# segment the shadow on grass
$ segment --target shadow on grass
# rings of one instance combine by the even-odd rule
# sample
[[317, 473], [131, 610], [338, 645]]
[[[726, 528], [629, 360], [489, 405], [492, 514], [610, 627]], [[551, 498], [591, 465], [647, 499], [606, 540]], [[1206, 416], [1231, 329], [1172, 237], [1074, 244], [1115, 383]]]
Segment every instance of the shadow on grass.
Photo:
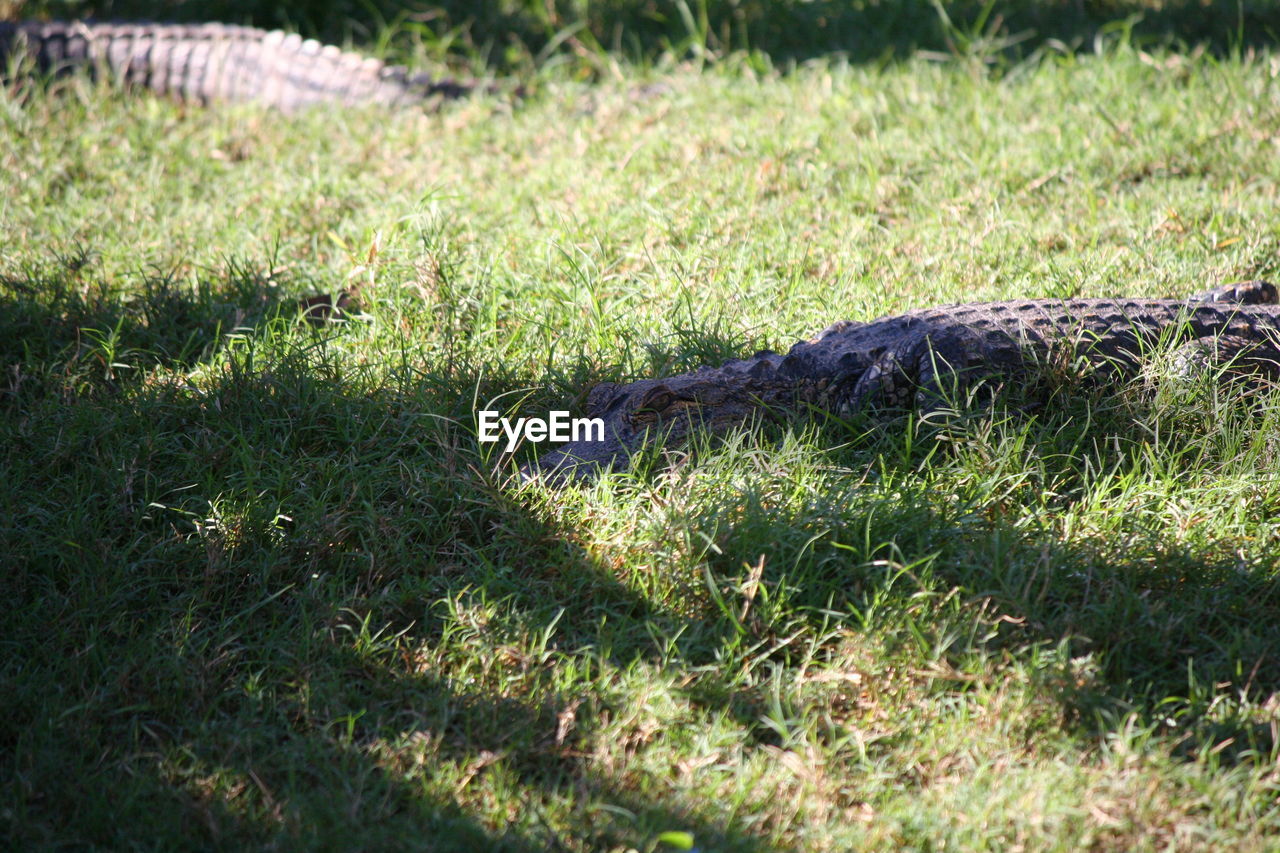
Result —
[[180, 281], [178, 269], [141, 273], [141, 293], [124, 297], [124, 289], [106, 285], [94, 273], [93, 252], [79, 247], [49, 262], [29, 267], [17, 276], [0, 276], [0, 361], [8, 370], [5, 387], [0, 385], [0, 404], [16, 402], [21, 396], [45, 394], [53, 385], [68, 393], [116, 393], [144, 370], [158, 366], [188, 368], [211, 356], [237, 328], [258, 326], [284, 313], [291, 321], [298, 314], [295, 301], [280, 301], [280, 289], [269, 270], [230, 258], [214, 285], [209, 275], [197, 275], [194, 282]]
[[608, 0], [584, 4], [571, 0], [490, 0], [481, 3], [452, 0], [410, 6], [388, 0], [312, 0], [288, 5], [232, 0], [156, 4], [153, 0], [107, 0], [85, 3], [74, 0], [30, 0], [20, 5], [23, 15], [111, 19], [212, 20], [290, 28], [331, 42], [370, 42], [388, 21], [400, 37], [418, 31], [427, 43], [483, 56], [499, 67], [545, 51], [576, 51], [596, 45], [650, 61], [668, 50], [683, 55], [702, 49], [759, 51], [779, 63], [839, 53], [856, 62], [876, 62], [922, 50], [1019, 58], [1047, 45], [1066, 50], [1090, 49], [1098, 34], [1130, 28], [1139, 44], [1199, 44], [1216, 53], [1274, 44], [1280, 29], [1280, 12], [1270, 3], [1229, 0], [1175, 0], [1158, 3], [1140, 0], [1019, 0], [995, 4], [972, 0], [944, 2], [945, 16], [932, 0], [881, 0], [877, 2], [843, 2], [839, 0], [710, 0], [686, 3], [645, 0]]
[[[661, 830], [684, 829], [708, 846], [761, 851], [770, 846], [740, 819], [660, 800], [598, 770], [592, 750], [627, 748], [596, 742], [615, 708], [607, 673], [663, 659], [656, 637], [680, 637], [679, 664], [711, 671], [689, 693], [696, 705], [735, 718], [749, 738], [772, 743], [759, 698], [715, 667], [741, 627], [702, 598], [677, 613], [627, 583], [583, 545], [580, 532], [494, 481], [465, 427], [473, 399], [540, 384], [537, 377], [476, 364], [463, 348], [363, 382], [322, 335], [284, 316], [262, 276], [227, 275], [226, 288], [152, 287], [131, 304], [96, 292], [80, 263], [6, 282], [0, 307], [7, 374], [17, 378], [0, 406], [0, 534], [7, 608], [0, 620], [0, 682], [8, 711], [0, 725], [5, 794], [0, 820], [10, 846], [284, 846], [383, 849], [593, 849], [647, 845]], [[920, 458], [908, 454], [882, 470], [901, 485], [878, 493], [853, 485], [796, 504], [750, 486], [694, 503], [696, 515], [667, 520], [706, 533], [711, 577], [735, 580], [765, 552], [764, 584], [786, 593], [784, 619], [868, 613], [880, 602], [920, 590], [897, 589], [878, 561], [914, 562], [920, 583], [996, 605], [1011, 618], [992, 639], [951, 641], [951, 656], [1066, 642], [1101, 662], [1097, 679], [1060, 688], [1061, 707], [1091, 735], [1105, 734], [1119, 711], [1156, 721], [1187, 683], [1236, 686], [1260, 695], [1280, 690], [1280, 643], [1266, 629], [1280, 613], [1270, 565], [1240, 565], [1224, 546], [1192, 548], [1165, 530], [1127, 544], [1081, 537], [1070, 542], [1002, 522], [998, 502], [946, 502], [918, 480]], [[1255, 747], [1271, 736], [1245, 721], [1216, 720], [1189, 695], [1182, 720]], [[713, 334], [680, 338], [660, 359], [678, 364], [730, 345]], [[224, 311], [271, 328], [226, 352]], [[114, 356], [82, 342], [115, 334]], [[196, 388], [184, 378], [191, 368], [206, 369]]]
[[[533, 385], [533, 378], [472, 369], [461, 360], [407, 366], [393, 379], [361, 387], [317, 334], [285, 311], [262, 276], [226, 274], [226, 285], [193, 288], [152, 283], [135, 299], [102, 292], [79, 258], [6, 280], [0, 300], [0, 336], [10, 384], [0, 408], [0, 441], [5, 477], [0, 489], [0, 541], [8, 606], [0, 621], [0, 687], [7, 700], [0, 736], [5, 796], [0, 825], [8, 846], [194, 846], [231, 849], [270, 844], [312, 849], [584, 849], [646, 845], [660, 831], [677, 828], [742, 851], [765, 847], [734, 821], [656, 801], [590, 769], [591, 735], [608, 708], [558, 687], [546, 661], [527, 657], [529, 637], [543, 637], [546, 655], [599, 660], [621, 669], [653, 652], [646, 626], [673, 634], [684, 621], [625, 586], [561, 529], [495, 485], [454, 419], [470, 411], [471, 397]], [[491, 776], [497, 803], [469, 790]], [[599, 810], [565, 818], [586, 796]], [[229, 350], [228, 330], [255, 324]]]
[[[693, 530], [715, 546], [706, 557], [709, 570], [732, 592], [762, 555], [769, 557], [760, 580], [794, 612], [810, 613], [820, 623], [831, 611], [863, 615], [908, 609], [916, 596], [938, 599], [957, 594], [963, 612], [923, 615], [914, 641], [940, 649], [945, 665], [1006, 650], [1017, 659], [1033, 648], [1065, 648], [1071, 658], [1091, 657], [1098, 670], [1083, 680], [1058, 673], [1044, 687], [1059, 699], [1068, 725], [1090, 739], [1116, 732], [1129, 716], [1157, 731], [1195, 734], [1182, 745], [1189, 753], [1206, 744], [1224, 744], [1223, 759], [1275, 749], [1275, 730], [1252, 715], [1214, 714], [1215, 697], [1245, 698], [1257, 704], [1280, 692], [1280, 639], [1270, 628], [1280, 617], [1280, 559], [1244, 557], [1258, 548], [1251, 541], [1135, 522], [1123, 524], [1112, 534], [1076, 535], [1066, 542], [1051, 520], [1030, 525], [1015, 505], [1039, 500], [1037, 477], [1028, 478], [1017, 495], [1004, 494], [1003, 481], [994, 494], [940, 493], [928, 476], [929, 465], [947, 465], [947, 450], [925, 463], [931, 442], [925, 438], [904, 454], [900, 440], [876, 438], [861, 442], [888, 448], [879, 452], [845, 448], [855, 473], [871, 464], [868, 483], [830, 480], [831, 492], [796, 502], [778, 497], [805, 491], [795, 484], [781, 490], [768, 478], [696, 503], [696, 513], [670, 519], [671, 528]], [[1083, 470], [1103, 471], [1126, 463], [1125, 452], [1139, 453], [1148, 434], [1118, 437], [1126, 452], [1099, 440], [1089, 458], [1064, 452], [1055, 434], [1061, 425], [1043, 428], [1044, 446], [1030, 455], [1063, 467], [1053, 489], [1068, 492]], [[759, 722], [749, 715], [738, 717], [745, 727]], [[900, 419], [888, 429], [913, 429]], [[764, 639], [758, 629], [747, 641]]]

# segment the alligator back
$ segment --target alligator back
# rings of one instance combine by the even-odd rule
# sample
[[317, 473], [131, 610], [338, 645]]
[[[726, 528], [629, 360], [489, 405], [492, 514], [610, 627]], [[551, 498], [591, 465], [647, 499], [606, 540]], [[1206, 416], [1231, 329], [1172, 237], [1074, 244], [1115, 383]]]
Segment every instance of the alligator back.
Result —
[[288, 111], [319, 103], [351, 105], [414, 103], [466, 94], [472, 88], [453, 80], [439, 80], [294, 35], [242, 26], [213, 23], [186, 25], [148, 23], [0, 22], [0, 59], [25, 56], [45, 73], [57, 74], [80, 68], [159, 93], [201, 103], [213, 101], [254, 101]]

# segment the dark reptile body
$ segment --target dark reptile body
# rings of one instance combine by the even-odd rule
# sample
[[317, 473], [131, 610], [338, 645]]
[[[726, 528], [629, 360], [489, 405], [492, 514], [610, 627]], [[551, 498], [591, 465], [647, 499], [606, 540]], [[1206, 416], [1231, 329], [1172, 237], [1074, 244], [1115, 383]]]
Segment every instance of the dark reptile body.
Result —
[[1188, 299], [1047, 299], [963, 304], [921, 309], [864, 323], [842, 322], [792, 347], [785, 355], [766, 351], [752, 357], [671, 377], [597, 386], [587, 398], [587, 415], [605, 420], [605, 441], [571, 443], [547, 454], [523, 471], [527, 477], [546, 475], [557, 481], [577, 479], [625, 464], [629, 455], [657, 437], [667, 444], [678, 444], [696, 429], [718, 434], [747, 423], [763, 412], [809, 407], [844, 415], [871, 407], [924, 406], [980, 379], [1017, 377], [1033, 365], [1065, 360], [1111, 377], [1131, 374], [1156, 344], [1183, 342], [1192, 363], [1238, 358], [1275, 375], [1280, 358], [1280, 305], [1276, 305], [1276, 288], [1264, 282], [1246, 282], [1217, 289]]
[[320, 103], [360, 106], [371, 104], [399, 105], [462, 96], [474, 86], [411, 71], [282, 32], [215, 23], [193, 24], [62, 22], [0, 22], [0, 58], [8, 63], [15, 54], [25, 55], [36, 67], [51, 74], [85, 67], [95, 73], [106, 73], [124, 83], [193, 102], [254, 101], [289, 111]]

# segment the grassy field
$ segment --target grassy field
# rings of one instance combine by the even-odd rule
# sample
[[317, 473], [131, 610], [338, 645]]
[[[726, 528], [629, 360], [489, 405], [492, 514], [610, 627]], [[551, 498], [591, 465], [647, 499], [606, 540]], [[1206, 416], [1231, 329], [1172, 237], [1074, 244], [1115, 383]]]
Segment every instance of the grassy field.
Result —
[[[525, 102], [479, 97], [440, 112], [315, 112], [286, 118], [249, 107], [203, 109], [109, 92], [81, 80], [0, 93], [0, 690], [0, 841], [6, 848], [556, 850], [1264, 850], [1280, 846], [1280, 565], [1280, 397], [1186, 388], [1156, 376], [1103, 392], [1065, 382], [1041, 408], [983, 407], [941, 421], [789, 422], [567, 492], [513, 485], [514, 460], [476, 441], [475, 411], [491, 401], [517, 415], [580, 408], [592, 384], [666, 374], [789, 343], [840, 318], [866, 318], [931, 303], [1022, 296], [1178, 295], [1239, 278], [1279, 276], [1280, 58], [1269, 52], [1143, 49], [1118, 29], [1085, 52], [1041, 48], [1016, 61], [974, 49], [867, 64], [817, 59], [780, 72], [762, 52], [628, 64], [599, 51], [538, 66]], [[298, 297], [355, 288], [359, 310], [345, 323], [300, 322]]]

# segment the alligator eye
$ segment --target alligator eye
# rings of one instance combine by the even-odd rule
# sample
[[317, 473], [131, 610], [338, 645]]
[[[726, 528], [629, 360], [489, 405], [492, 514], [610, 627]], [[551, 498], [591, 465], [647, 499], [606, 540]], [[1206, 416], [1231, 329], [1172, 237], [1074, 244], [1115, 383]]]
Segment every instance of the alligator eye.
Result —
[[659, 385], [649, 391], [639, 403], [636, 411], [644, 411], [661, 412], [667, 409], [676, 397], [666, 385]]

